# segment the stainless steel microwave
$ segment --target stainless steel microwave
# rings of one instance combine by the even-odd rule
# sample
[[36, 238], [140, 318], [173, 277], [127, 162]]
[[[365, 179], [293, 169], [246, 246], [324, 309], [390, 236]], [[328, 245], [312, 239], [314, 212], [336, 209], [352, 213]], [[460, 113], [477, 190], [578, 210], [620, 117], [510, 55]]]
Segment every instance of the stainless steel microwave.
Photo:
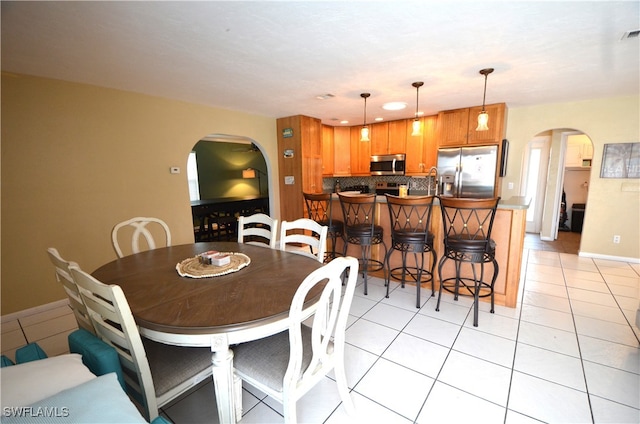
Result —
[[398, 176], [405, 175], [406, 154], [395, 154], [393, 155], [377, 155], [371, 156], [370, 167], [370, 171], [371, 175], [396, 175]]

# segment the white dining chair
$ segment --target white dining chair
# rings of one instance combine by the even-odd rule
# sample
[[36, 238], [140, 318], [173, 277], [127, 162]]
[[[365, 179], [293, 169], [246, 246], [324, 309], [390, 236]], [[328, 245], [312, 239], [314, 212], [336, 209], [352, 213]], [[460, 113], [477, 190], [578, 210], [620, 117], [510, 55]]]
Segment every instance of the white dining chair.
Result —
[[82, 270], [76, 264], [69, 267], [71, 276], [76, 283], [96, 330], [96, 335], [115, 349], [119, 357], [124, 373], [125, 384], [130, 398], [140, 405], [147, 418], [150, 422], [158, 416], [158, 409], [212, 375], [211, 349], [168, 345], [141, 338], [126, 298], [120, 286], [104, 284]]
[[[331, 370], [335, 370], [336, 384], [345, 409], [350, 416], [354, 415], [354, 408], [347, 384], [344, 360], [345, 334], [348, 316], [354, 293], [358, 271], [358, 260], [352, 257], [339, 257], [308, 275], [301, 284], [294, 295], [289, 313], [289, 330], [269, 337], [237, 345], [233, 348], [235, 372], [240, 378], [283, 404], [285, 423], [297, 423], [296, 402], [326, 376]], [[313, 308], [313, 317], [312, 328], [303, 323], [310, 315], [305, 309], [305, 301], [310, 291], [326, 281], [318, 302]], [[343, 288], [342, 277], [345, 272], [349, 275]]]
[[78, 265], [74, 262], [68, 261], [62, 258], [57, 249], [48, 247], [47, 252], [48, 256], [55, 269], [56, 280], [62, 284], [68, 298], [70, 306], [73, 312], [79, 327], [95, 334], [95, 330], [92, 322], [90, 318], [85, 304], [82, 299], [77, 286], [69, 272], [69, 267], [73, 265]]
[[[313, 258], [323, 263], [326, 250], [326, 243], [328, 231], [328, 227], [308, 218], [301, 218], [294, 221], [283, 221], [280, 228], [279, 249], [285, 251], [290, 251], [294, 253], [305, 255]], [[304, 248], [308, 246], [309, 252]], [[296, 245], [291, 249], [291, 245]]]
[[258, 213], [248, 216], [238, 216], [238, 242], [261, 246], [267, 245], [271, 248], [276, 248], [276, 240], [278, 221], [263, 213]]
[[125, 256], [120, 246], [119, 240], [125, 237], [124, 233], [129, 233], [124, 230], [128, 227], [129, 230], [133, 229], [131, 236], [131, 253], [138, 253], [143, 250], [140, 238], [142, 237], [146, 243], [147, 249], [151, 250], [156, 248], [156, 243], [153, 234], [155, 233], [159, 234], [158, 230], [164, 234], [165, 243], [166, 247], [171, 246], [171, 233], [169, 227], [163, 220], [153, 217], [135, 217], [119, 223], [114, 226], [112, 230], [112, 243], [118, 257], [121, 258]]

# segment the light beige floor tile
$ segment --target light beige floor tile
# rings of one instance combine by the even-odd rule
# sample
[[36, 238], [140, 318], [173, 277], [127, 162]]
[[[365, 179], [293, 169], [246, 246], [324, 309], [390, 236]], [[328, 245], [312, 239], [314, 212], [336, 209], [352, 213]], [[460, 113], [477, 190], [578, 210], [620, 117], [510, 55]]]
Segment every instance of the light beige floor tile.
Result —
[[2, 345], [2, 352], [14, 350], [27, 344], [28, 343], [21, 329], [11, 331], [7, 332], [3, 332], [1, 337]]
[[45, 352], [49, 357], [56, 356], [63, 354], [69, 353], [68, 336], [71, 332], [75, 331], [75, 329], [69, 330], [41, 339], [35, 341]]
[[69, 315], [73, 315], [73, 312], [69, 306], [65, 305], [52, 309], [20, 318], [20, 322], [23, 327], [31, 326], [39, 323], [46, 322], [53, 319], [64, 316]]
[[1, 332], [3, 333], [18, 330], [21, 328], [18, 320], [17, 319], [14, 319], [10, 320], [2, 321], [0, 325], [1, 327]]
[[30, 342], [40, 340], [52, 335], [70, 330], [77, 329], [77, 323], [73, 314], [67, 314], [50, 319], [46, 321], [37, 323], [29, 326], [24, 326], [24, 331], [28, 341]]

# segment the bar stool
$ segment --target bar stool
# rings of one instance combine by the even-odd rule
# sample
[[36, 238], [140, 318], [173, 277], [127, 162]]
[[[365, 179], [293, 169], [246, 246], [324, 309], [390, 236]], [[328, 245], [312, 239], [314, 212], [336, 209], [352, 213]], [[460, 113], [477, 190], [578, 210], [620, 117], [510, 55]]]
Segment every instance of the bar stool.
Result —
[[[474, 318], [473, 325], [478, 327], [478, 303], [479, 297], [491, 296], [491, 307], [490, 312], [494, 314], [494, 285], [498, 275], [499, 269], [495, 256], [496, 243], [490, 238], [499, 198], [481, 199], [439, 197], [444, 233], [444, 253], [439, 262], [438, 269], [440, 280], [440, 285], [436, 311], [439, 311], [442, 288], [454, 294], [454, 300], [458, 300], [458, 294], [474, 296]], [[443, 265], [449, 258], [455, 262], [455, 276], [443, 279], [442, 272]], [[489, 283], [484, 280], [484, 267], [486, 263], [493, 263], [493, 274]], [[461, 275], [461, 268], [464, 263], [470, 264], [473, 278]], [[477, 264], [481, 265], [479, 275], [476, 268]], [[460, 289], [465, 290], [461, 294]]]
[[360, 269], [362, 270], [364, 282], [364, 294], [367, 295], [367, 288], [368, 272], [381, 270], [384, 265], [382, 261], [375, 260], [371, 258], [371, 248], [373, 245], [382, 244], [384, 248], [384, 255], [386, 256], [387, 248], [383, 238], [383, 228], [375, 224], [376, 202], [376, 194], [359, 194], [349, 195], [338, 193], [344, 220], [345, 242], [343, 250], [343, 256], [346, 256], [348, 244], [361, 245]]
[[[434, 268], [437, 261], [437, 255], [433, 245], [434, 235], [430, 231], [431, 212], [434, 196], [416, 196], [402, 197], [386, 194], [389, 213], [392, 243], [385, 257], [385, 281], [387, 288], [386, 298], [389, 298], [390, 277], [402, 281], [400, 286], [404, 288], [407, 275], [415, 282], [417, 288], [416, 307], [420, 309], [420, 294], [421, 284], [431, 282], [432, 296], [434, 296]], [[400, 251], [402, 258], [402, 266], [391, 269], [390, 258], [394, 251]], [[432, 257], [431, 266], [425, 269], [424, 262], [424, 253], [431, 253]], [[415, 266], [407, 266], [407, 253], [413, 253]]]
[[328, 237], [331, 241], [331, 250], [327, 249], [325, 256], [325, 262], [328, 262], [337, 257], [336, 252], [336, 242], [338, 237], [343, 238], [344, 226], [343, 222], [332, 218], [332, 208], [331, 193], [303, 193], [307, 208], [308, 217], [311, 219], [328, 228]]

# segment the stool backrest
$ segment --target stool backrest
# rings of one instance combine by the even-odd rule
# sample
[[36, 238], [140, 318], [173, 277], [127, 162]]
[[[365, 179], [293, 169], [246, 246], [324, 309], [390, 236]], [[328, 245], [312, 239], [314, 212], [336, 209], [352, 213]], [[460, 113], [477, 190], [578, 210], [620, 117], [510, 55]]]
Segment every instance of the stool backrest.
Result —
[[331, 193], [303, 193], [307, 209], [308, 218], [322, 224], [331, 226], [332, 218], [332, 208]]
[[346, 232], [349, 233], [349, 228], [359, 227], [360, 228], [370, 226], [372, 232], [375, 223], [376, 201], [376, 194], [363, 194], [347, 195], [339, 193], [338, 194], [343, 214], [344, 223]]
[[387, 203], [389, 211], [390, 223], [392, 237], [396, 234], [401, 233], [405, 234], [409, 233], [420, 234], [424, 234], [424, 238], [425, 242], [431, 227], [431, 214], [434, 196], [416, 196], [402, 197], [386, 194]]
[[445, 248], [452, 241], [463, 241], [475, 244], [485, 244], [489, 242], [498, 202], [500, 197], [485, 199], [459, 198], [439, 197], [443, 222], [444, 238]]

